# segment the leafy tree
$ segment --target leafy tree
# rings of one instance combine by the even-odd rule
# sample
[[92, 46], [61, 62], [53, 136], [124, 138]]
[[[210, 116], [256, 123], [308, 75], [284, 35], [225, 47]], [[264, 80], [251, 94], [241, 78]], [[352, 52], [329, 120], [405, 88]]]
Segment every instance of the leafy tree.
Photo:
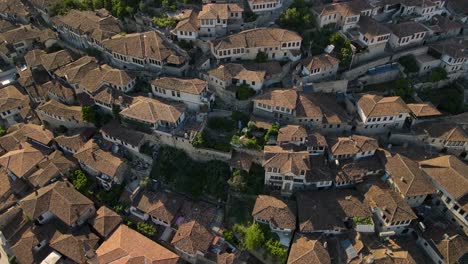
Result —
[[73, 172], [72, 177], [72, 183], [75, 189], [79, 191], [80, 192], [85, 192], [89, 184], [87, 176], [85, 175], [83, 171], [79, 170], [77, 170]]
[[162, 28], [167, 27], [175, 27], [176, 25], [176, 21], [171, 18], [168, 17], [168, 15], [163, 13], [163, 14], [153, 17], [153, 21], [157, 26]]
[[271, 138], [269, 137], [276, 136], [278, 133], [280, 128], [278, 124], [274, 123], [276, 124], [272, 124], [272, 126], [267, 132], [264, 137], [264, 141], [267, 142]]
[[261, 148], [258, 144], [256, 138], [254, 137], [252, 138], [250, 138], [246, 140], [245, 144], [247, 148], [252, 149], [257, 149]]
[[436, 67], [438, 68], [435, 68], [431, 75], [431, 82], [437, 82], [442, 80], [447, 79], [447, 73], [445, 69], [441, 67]]
[[402, 97], [402, 98], [407, 100], [412, 97], [412, 96], [414, 93], [414, 89], [411, 87], [410, 86], [409, 81], [406, 79], [399, 79], [395, 81], [395, 94], [398, 96]]
[[345, 68], [349, 67], [349, 66], [351, 62], [353, 52], [352, 50], [350, 41], [342, 36], [340, 33], [335, 33], [331, 35], [329, 40], [331, 44], [333, 44], [335, 48], [335, 52], [337, 52], [338, 59], [340, 59], [340, 63], [341, 67]]
[[244, 240], [243, 242], [245, 247], [249, 250], [254, 250], [260, 248], [263, 244], [265, 240], [265, 237], [263, 232], [260, 227], [257, 223], [253, 223], [252, 225], [245, 229], [245, 233]]
[[225, 240], [230, 243], [233, 244], [237, 244], [237, 241], [232, 231], [227, 229], [224, 229], [222, 233]]
[[203, 134], [202, 133], [198, 133], [195, 138], [192, 142], [192, 145], [197, 148], [202, 147], [204, 146], [205, 142], [203, 136]]
[[246, 186], [245, 177], [246, 177], [246, 173], [243, 171], [239, 170], [235, 170], [232, 175], [230, 179], [228, 181], [230, 188], [238, 192], [242, 192], [245, 190]]
[[410, 54], [402, 57], [397, 61], [405, 68], [404, 71], [406, 73], [412, 73], [417, 72], [419, 71], [419, 67], [414, 56], [415, 55]]
[[238, 100], [246, 100], [256, 94], [255, 90], [250, 87], [250, 85], [246, 84], [241, 84], [240, 86], [239, 84], [237, 91], [236, 96]]
[[293, 4], [281, 14], [278, 23], [283, 27], [293, 29], [298, 31], [302, 31], [305, 29], [315, 26], [313, 22], [314, 22], [311, 15], [310, 9], [307, 5], [304, 0], [295, 0]]
[[2, 126], [0, 126], [0, 137], [5, 135], [6, 133], [6, 129]]
[[83, 106], [81, 110], [82, 117], [84, 121], [91, 123], [96, 123], [97, 119], [96, 118], [96, 113], [95, 109], [91, 106]]
[[283, 247], [279, 241], [274, 239], [269, 239], [266, 243], [266, 245], [265, 246], [267, 251], [273, 258], [281, 263], [285, 262], [287, 257], [287, 249]]
[[141, 222], [137, 223], [137, 231], [149, 237], [151, 237], [155, 235], [156, 233], [156, 228], [154, 225], [147, 223], [146, 223]]

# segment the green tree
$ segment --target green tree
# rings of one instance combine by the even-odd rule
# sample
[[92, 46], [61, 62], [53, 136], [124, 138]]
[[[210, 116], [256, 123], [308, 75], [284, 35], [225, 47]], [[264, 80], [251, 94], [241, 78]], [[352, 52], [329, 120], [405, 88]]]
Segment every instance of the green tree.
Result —
[[340, 58], [340, 66], [344, 68], [348, 68], [351, 62], [353, 52], [352, 50], [350, 41], [342, 36], [340, 33], [335, 33], [330, 36], [329, 40], [331, 44], [333, 44], [335, 48], [334, 49], [337, 54], [338, 58], [339, 60]]
[[245, 247], [249, 250], [254, 250], [260, 248], [263, 244], [265, 240], [265, 237], [263, 232], [260, 227], [257, 223], [253, 223], [252, 225], [245, 229], [245, 233], [244, 240], [243, 242]]
[[233, 174], [232, 175], [228, 181], [228, 183], [231, 189], [238, 192], [243, 192], [246, 188], [246, 184], [245, 179], [246, 175], [244, 171], [238, 170], [234, 170]]
[[2, 126], [0, 126], [0, 137], [5, 135], [6, 133], [6, 129]]
[[236, 96], [238, 100], [246, 100], [256, 94], [255, 90], [249, 85], [247, 84], [241, 84], [240, 86], [239, 84], [237, 91]]
[[72, 177], [72, 183], [75, 189], [83, 193], [87, 188], [89, 183], [88, 180], [87, 176], [85, 175], [83, 171], [79, 170], [77, 170], [73, 172]]
[[205, 141], [203, 137], [203, 134], [202, 133], [198, 133], [195, 138], [192, 142], [192, 145], [197, 148], [203, 147], [205, 143]]
[[137, 223], [137, 231], [149, 237], [151, 237], [155, 235], [156, 233], [156, 228], [154, 225], [147, 223], [146, 223], [141, 222]]
[[277, 240], [273, 239], [269, 239], [266, 243], [265, 247], [266, 247], [267, 252], [277, 261], [281, 263], [285, 262], [287, 257], [287, 249], [281, 245], [281, 243]]
[[232, 231], [231, 230], [225, 229], [222, 233], [225, 240], [230, 243], [232, 244], [236, 244], [237, 242], [237, 241]]
[[431, 75], [431, 82], [437, 82], [442, 80], [447, 79], [447, 73], [445, 69], [441, 67], [438, 67], [434, 69]]
[[175, 27], [177, 23], [176, 22], [176, 21], [171, 18], [169, 18], [167, 14], [163, 13], [158, 16], [153, 17], [153, 22], [159, 27]]
[[419, 67], [415, 58], [414, 55], [410, 54], [402, 57], [397, 61], [405, 68], [404, 71], [406, 73], [412, 73], [417, 72], [419, 71]]
[[97, 115], [95, 109], [91, 106], [83, 106], [81, 110], [82, 117], [84, 121], [91, 123], [96, 123], [97, 119]]

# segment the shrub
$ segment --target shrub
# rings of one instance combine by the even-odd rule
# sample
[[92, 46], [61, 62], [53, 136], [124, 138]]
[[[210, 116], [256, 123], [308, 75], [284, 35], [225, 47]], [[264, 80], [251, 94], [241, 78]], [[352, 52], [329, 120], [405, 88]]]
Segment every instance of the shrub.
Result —
[[238, 135], [233, 135], [233, 137], [231, 139], [231, 144], [238, 146], [241, 145], [240, 138]]
[[265, 240], [265, 236], [259, 225], [257, 223], [253, 223], [253, 224], [245, 229], [244, 241], [244, 246], [249, 250], [254, 250], [260, 248], [263, 244]]
[[353, 216], [353, 221], [355, 224], [366, 225], [372, 225], [373, 223], [372, 218], [370, 217], [363, 217], [355, 216], [354, 218]]
[[91, 106], [83, 106], [81, 110], [82, 117], [84, 121], [91, 123], [96, 123], [96, 113], [95, 109]]
[[259, 149], [260, 147], [257, 143], [257, 141], [255, 137], [251, 138], [250, 138], [246, 140], [245, 144], [247, 148], [252, 149]]
[[285, 262], [287, 255], [287, 249], [283, 247], [279, 241], [278, 240], [270, 239], [266, 242], [266, 243], [265, 247], [267, 252], [276, 260], [280, 262], [281, 263]]
[[238, 88], [236, 95], [237, 99], [240, 100], [246, 100], [256, 94], [255, 90], [250, 87], [249, 85], [245, 84], [241, 84]]
[[72, 183], [75, 189], [83, 193], [87, 188], [89, 184], [88, 178], [87, 177], [84, 173], [84, 172], [80, 170], [75, 170], [77, 171], [74, 171], [71, 178], [72, 178]]
[[404, 71], [406, 73], [412, 73], [417, 72], [419, 71], [419, 67], [414, 56], [415, 55], [407, 55], [402, 57], [397, 61], [405, 68]]
[[246, 176], [244, 171], [239, 170], [235, 170], [232, 175], [231, 177], [228, 181], [230, 188], [238, 192], [240, 192], [244, 191], [246, 187], [245, 176]]
[[438, 68], [435, 68], [431, 75], [431, 82], [437, 82], [442, 80], [447, 79], [447, 73], [445, 69], [441, 67], [436, 67]]
[[274, 123], [276, 124], [272, 124], [272, 126], [267, 132], [264, 137], [265, 144], [266, 143], [267, 143], [271, 136], [276, 136], [278, 133], [280, 128], [278, 124]]
[[157, 26], [162, 28], [167, 27], [175, 27], [176, 25], [176, 21], [171, 18], [168, 17], [168, 15], [163, 13], [158, 16], [154, 16], [153, 19], [153, 21]]
[[228, 242], [232, 244], [237, 244], [237, 241], [232, 231], [227, 229], [225, 229], [222, 234], [223, 234], [224, 239]]
[[108, 191], [103, 189], [98, 192], [96, 196], [97, 199], [102, 202], [109, 205], [113, 206], [117, 205], [121, 195], [123, 191], [123, 186], [121, 185], [115, 185]]
[[148, 223], [144, 223], [141, 222], [137, 223], [137, 231], [149, 237], [154, 236], [156, 233], [156, 229], [154, 225]]
[[205, 142], [203, 136], [203, 134], [202, 133], [198, 133], [195, 138], [192, 142], [192, 145], [197, 148], [203, 147]]
[[0, 126], [0, 137], [5, 135], [6, 133], [6, 129], [2, 126]]

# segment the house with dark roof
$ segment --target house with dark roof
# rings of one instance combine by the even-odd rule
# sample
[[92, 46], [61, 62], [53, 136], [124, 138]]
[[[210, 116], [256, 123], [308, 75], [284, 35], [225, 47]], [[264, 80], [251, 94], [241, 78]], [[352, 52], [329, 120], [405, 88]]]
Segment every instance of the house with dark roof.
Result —
[[82, 107], [80, 106], [69, 106], [61, 103], [52, 99], [37, 107], [36, 111], [43, 124], [55, 128], [62, 126], [72, 129], [79, 128], [91, 127], [94, 125], [83, 120], [81, 111]]
[[296, 206], [273, 196], [263, 195], [258, 195], [252, 212], [252, 216], [255, 221], [269, 226], [270, 230], [278, 235], [281, 243], [285, 246], [289, 247], [292, 237], [296, 227]]
[[389, 176], [388, 181], [393, 187], [406, 201], [411, 207], [416, 207], [421, 205], [425, 201], [426, 197], [435, 194], [436, 190], [428, 177], [424, 171], [420, 169], [419, 164], [415, 161], [405, 156], [398, 154], [391, 157], [385, 157], [385, 169], [388, 176]]
[[308, 191], [299, 192], [296, 194], [297, 202], [298, 214], [299, 232], [306, 234], [315, 233], [338, 234], [354, 229], [360, 232], [369, 233], [374, 232], [374, 223], [371, 218], [372, 214], [369, 205], [360, 192], [350, 189], [330, 189], [332, 190], [318, 191], [314, 192]]
[[460, 39], [456, 39], [452, 38], [452, 39], [445, 40], [433, 43], [428, 47], [430, 48], [428, 52], [433, 56], [441, 60], [441, 67], [445, 69], [448, 73], [452, 73], [461, 70], [468, 57], [466, 53], [466, 47], [468, 44], [467, 40]]
[[390, 47], [396, 50], [409, 47], [421, 45], [429, 31], [426, 27], [419, 23], [412, 21], [407, 21], [409, 22], [404, 22], [396, 24], [389, 24], [388, 27], [391, 31], [389, 42]]
[[447, 155], [427, 160], [425, 160], [420, 162], [421, 169], [429, 176], [432, 183], [437, 190], [437, 195], [435, 196], [434, 205], [444, 211], [447, 218], [456, 223], [468, 234], [468, 166], [456, 157], [451, 155]]
[[212, 103], [214, 103], [215, 97], [213, 93], [208, 88], [208, 83], [205, 81], [197, 78], [185, 79], [173, 77], [161, 77], [163, 78], [156, 79], [151, 82], [152, 91], [154, 96], [175, 101], [182, 102], [187, 106], [189, 110], [198, 111], [204, 107], [209, 109]]
[[139, 153], [142, 145], [147, 141], [144, 133], [137, 131], [129, 129], [123, 126], [116, 121], [111, 121], [102, 127], [100, 131], [104, 139], [134, 152]]

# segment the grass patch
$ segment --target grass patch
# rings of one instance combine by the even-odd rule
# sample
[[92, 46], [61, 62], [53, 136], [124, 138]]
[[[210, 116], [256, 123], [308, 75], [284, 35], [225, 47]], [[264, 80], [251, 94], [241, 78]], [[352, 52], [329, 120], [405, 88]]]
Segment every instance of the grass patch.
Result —
[[353, 217], [353, 222], [357, 225], [373, 225], [373, 222], [371, 217], [362, 217], [357, 216]]

